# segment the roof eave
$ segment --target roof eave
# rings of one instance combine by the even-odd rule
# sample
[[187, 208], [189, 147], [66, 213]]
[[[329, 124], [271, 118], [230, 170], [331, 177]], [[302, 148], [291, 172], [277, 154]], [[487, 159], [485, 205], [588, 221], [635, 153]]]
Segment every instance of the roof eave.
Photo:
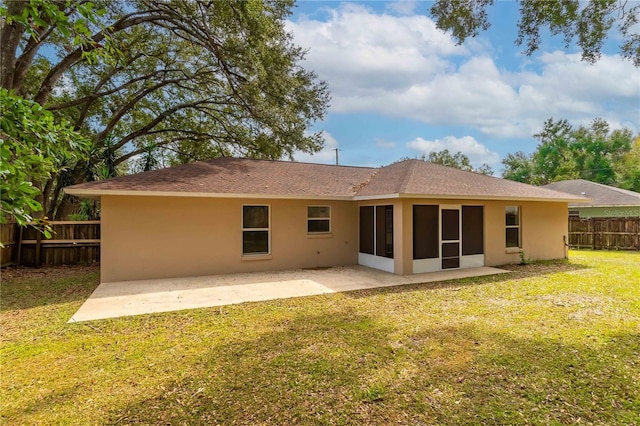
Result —
[[507, 196], [481, 195], [463, 195], [431, 194], [409, 193], [397, 193], [393, 194], [387, 194], [367, 196], [358, 196], [354, 197], [354, 200], [359, 201], [395, 198], [410, 198], [433, 199], [462, 200], [484, 200], [507, 201], [526, 201], [549, 202], [569, 202], [586, 203], [591, 202], [591, 199], [561, 198], [535, 197]]
[[64, 190], [67, 194], [90, 199], [98, 199], [103, 196], [131, 196], [154, 197], [174, 197], [197, 198], [235, 198], [283, 199], [326, 200], [345, 201], [353, 200], [353, 196], [333, 196], [311, 195], [286, 195], [268, 194], [221, 193], [189, 192], [153, 191], [121, 190], [91, 190], [67, 188]]
[[570, 202], [570, 206], [583, 207], [596, 207], [600, 208], [603, 207], [614, 208], [625, 208], [629, 207], [632, 208], [636, 208], [640, 207], [640, 204], [601, 204], [579, 205], [575, 205], [571, 203]]
[[578, 203], [590, 203], [591, 199], [531, 197], [521, 197], [482, 195], [457, 195], [402, 193], [398, 193], [358, 196], [313, 195], [301, 194], [286, 195], [251, 193], [216, 193], [194, 192], [149, 191], [127, 190], [91, 190], [71, 187], [64, 189], [66, 194], [92, 199], [98, 199], [103, 196], [127, 196], [205, 198], [248, 198], [257, 199], [322, 200], [349, 201], [362, 201], [403, 198], [422, 199], [472, 200], [519, 201], [557, 202]]

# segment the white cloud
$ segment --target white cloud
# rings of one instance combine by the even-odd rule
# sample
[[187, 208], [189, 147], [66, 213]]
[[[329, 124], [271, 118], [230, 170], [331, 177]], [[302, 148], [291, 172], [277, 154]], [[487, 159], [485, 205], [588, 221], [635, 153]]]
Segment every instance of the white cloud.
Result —
[[[532, 58], [526, 58], [511, 71], [497, 65], [492, 56], [495, 52], [482, 41], [456, 46], [450, 36], [439, 31], [432, 20], [425, 16], [394, 16], [376, 13], [360, 5], [346, 3], [332, 10], [326, 22], [306, 19], [288, 23], [297, 44], [310, 49], [305, 66], [316, 71], [321, 78], [328, 81], [332, 96], [332, 113], [374, 112], [384, 116], [407, 118], [434, 125], [471, 127], [492, 138], [527, 138], [541, 129], [544, 120], [550, 117], [565, 118], [576, 124], [587, 123], [596, 117], [604, 118], [615, 128], [623, 126], [639, 131], [640, 70], [616, 55], [604, 55], [594, 66], [581, 61], [580, 55], [561, 52], [548, 52]], [[394, 3], [390, 7], [404, 7]]]
[[378, 15], [359, 4], [346, 3], [332, 11], [328, 21], [309, 20], [304, 18], [297, 22], [288, 22], [288, 28], [295, 36], [295, 41], [299, 46], [311, 48], [305, 65], [314, 70], [324, 79], [328, 80], [334, 99], [340, 99], [345, 96], [356, 96], [369, 94], [381, 88], [399, 90], [409, 88], [415, 81], [427, 81], [430, 75], [444, 71], [450, 64], [440, 59], [441, 55], [462, 55], [467, 53], [466, 48], [457, 46], [451, 38], [437, 29], [433, 21], [424, 16], [404, 16]]
[[295, 152], [294, 157], [295, 161], [328, 164], [335, 164], [336, 153], [334, 149], [338, 149], [339, 145], [336, 139], [327, 131], [323, 131], [322, 134], [324, 141], [324, 146], [322, 150], [314, 154], [299, 152]]
[[485, 163], [493, 167], [497, 166], [500, 162], [500, 155], [490, 150], [485, 146], [470, 136], [466, 136], [459, 138], [452, 136], [447, 136], [442, 139], [428, 140], [419, 137], [407, 143], [407, 147], [427, 156], [432, 152], [437, 152], [447, 149], [453, 155], [459, 152], [467, 156], [474, 167], [478, 167]]

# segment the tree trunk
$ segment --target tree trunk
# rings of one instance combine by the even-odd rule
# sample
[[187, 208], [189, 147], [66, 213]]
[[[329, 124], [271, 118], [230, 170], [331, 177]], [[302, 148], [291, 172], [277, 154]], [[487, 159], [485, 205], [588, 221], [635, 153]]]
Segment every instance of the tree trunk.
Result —
[[[0, 62], [0, 80], [2, 87], [8, 90], [14, 89], [14, 70], [16, 63], [16, 59], [15, 54], [21, 38], [25, 30], [24, 26], [15, 22], [10, 25], [3, 20], [0, 33], [0, 58], [3, 58]], [[22, 12], [25, 3], [21, 1], [12, 1], [10, 0], [6, 2], [7, 12], [8, 15], [16, 15]]]
[[[78, 199], [63, 193], [64, 186], [81, 183], [85, 182], [84, 175], [81, 171], [74, 171], [70, 184], [63, 182], [63, 176], [59, 174], [54, 176], [48, 180], [43, 190], [42, 199], [43, 197], [43, 210], [48, 218], [52, 220], [66, 220], [70, 214], [77, 213], [78, 207]], [[78, 170], [84, 170], [81, 166]]]

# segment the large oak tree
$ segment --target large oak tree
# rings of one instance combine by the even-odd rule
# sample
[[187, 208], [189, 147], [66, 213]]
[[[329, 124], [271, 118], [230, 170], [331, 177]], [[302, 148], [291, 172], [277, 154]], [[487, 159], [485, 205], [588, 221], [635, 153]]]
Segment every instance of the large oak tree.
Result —
[[[77, 131], [91, 139], [89, 160], [75, 164], [42, 184], [44, 207], [49, 216], [54, 217], [63, 186], [94, 178], [99, 168], [109, 175], [132, 159], [148, 158], [169, 151], [172, 161], [183, 162], [228, 155], [275, 159], [290, 156], [296, 151], [313, 152], [322, 148], [321, 134], [308, 132], [309, 125], [324, 116], [329, 98], [326, 84], [300, 65], [306, 52], [293, 44], [283, 25], [291, 10], [293, 1], [132, 0], [128, 1], [42, 0], [8, 0], [2, 13], [0, 78], [3, 88], [42, 105], [59, 119], [69, 121]], [[147, 169], [152, 163], [143, 160]]]

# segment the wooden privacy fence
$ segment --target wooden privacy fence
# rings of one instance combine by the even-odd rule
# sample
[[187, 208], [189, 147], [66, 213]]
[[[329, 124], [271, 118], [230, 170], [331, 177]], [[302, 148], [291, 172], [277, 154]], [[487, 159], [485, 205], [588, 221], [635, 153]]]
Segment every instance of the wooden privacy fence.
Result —
[[640, 217], [614, 218], [583, 218], [569, 217], [569, 246], [576, 248], [607, 249], [608, 250], [640, 250]]
[[14, 223], [2, 225], [1, 232], [1, 239], [4, 246], [2, 250], [2, 267], [12, 264], [28, 266], [55, 265], [71, 265], [75, 264], [99, 262], [100, 256], [100, 221], [52, 221], [51, 224], [53, 231], [51, 239], [46, 239], [42, 233], [33, 227], [20, 227]]

